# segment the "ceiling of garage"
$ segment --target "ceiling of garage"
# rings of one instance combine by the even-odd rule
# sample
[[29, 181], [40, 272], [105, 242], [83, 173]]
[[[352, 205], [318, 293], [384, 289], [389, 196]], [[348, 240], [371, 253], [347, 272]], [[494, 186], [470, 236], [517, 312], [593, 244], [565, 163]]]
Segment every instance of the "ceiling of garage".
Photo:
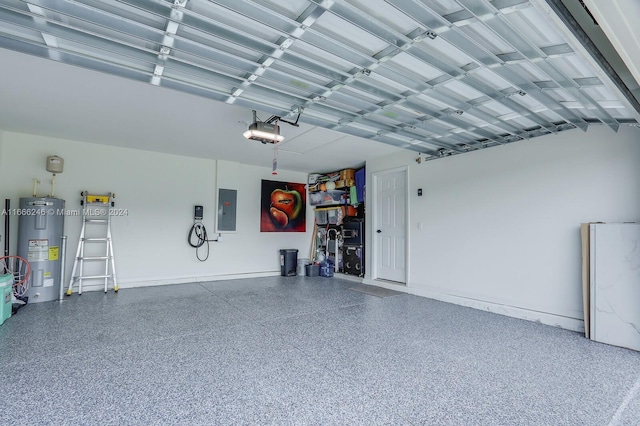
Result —
[[209, 158], [217, 158], [270, 166], [274, 146], [246, 140], [240, 135], [252, 121], [251, 110], [256, 109], [260, 120], [278, 122], [285, 141], [278, 145], [281, 168], [311, 172], [352, 167], [369, 158], [408, 149], [421, 154], [424, 159], [434, 159], [597, 124], [616, 130], [622, 125], [638, 125], [637, 77], [623, 50], [624, 40], [613, 40], [603, 32], [577, 0], [258, 0], [122, 0], [118, 1], [0, 0], [0, 49], [5, 77], [1, 81], [0, 125], [2, 129]]

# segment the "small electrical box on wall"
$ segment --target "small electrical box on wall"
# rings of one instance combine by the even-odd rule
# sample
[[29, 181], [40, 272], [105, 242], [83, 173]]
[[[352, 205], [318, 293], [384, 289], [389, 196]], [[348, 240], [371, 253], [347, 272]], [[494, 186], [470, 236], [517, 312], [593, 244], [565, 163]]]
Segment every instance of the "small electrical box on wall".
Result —
[[203, 218], [203, 206], [199, 205], [196, 205], [194, 208], [194, 220], [202, 220]]
[[236, 231], [237, 201], [237, 190], [225, 189], [218, 189], [218, 210], [217, 231], [218, 233], [225, 232], [231, 233]]

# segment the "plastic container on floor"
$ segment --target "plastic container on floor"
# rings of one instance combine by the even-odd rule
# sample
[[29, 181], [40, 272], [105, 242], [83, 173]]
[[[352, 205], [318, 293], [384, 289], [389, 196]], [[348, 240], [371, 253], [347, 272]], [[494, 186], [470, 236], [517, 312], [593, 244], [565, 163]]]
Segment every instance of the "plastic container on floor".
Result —
[[5, 274], [0, 276], [0, 325], [11, 316], [12, 312], [12, 298], [13, 274]]
[[308, 264], [310, 265], [306, 265], [305, 269], [306, 273], [306, 276], [314, 277], [315, 276], [319, 276], [320, 266], [317, 264]]
[[297, 261], [297, 275], [301, 276], [305, 276], [305, 270], [306, 266], [309, 262], [309, 259], [305, 258], [299, 258]]
[[325, 277], [333, 277], [334, 275], [334, 267], [333, 263], [329, 262], [321, 262], [320, 265], [320, 276]]

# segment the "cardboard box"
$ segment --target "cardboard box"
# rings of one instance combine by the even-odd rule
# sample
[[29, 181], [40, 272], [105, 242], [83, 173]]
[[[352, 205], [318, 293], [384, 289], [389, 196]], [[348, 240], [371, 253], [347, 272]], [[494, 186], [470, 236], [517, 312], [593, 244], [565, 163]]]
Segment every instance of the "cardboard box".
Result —
[[351, 180], [351, 181], [355, 180], [355, 169], [344, 169], [340, 171], [340, 175], [339, 179], [342, 180]]
[[343, 188], [350, 187], [355, 185], [355, 180], [351, 179], [346, 179], [348, 180], [339, 180], [335, 182], [336, 188]]

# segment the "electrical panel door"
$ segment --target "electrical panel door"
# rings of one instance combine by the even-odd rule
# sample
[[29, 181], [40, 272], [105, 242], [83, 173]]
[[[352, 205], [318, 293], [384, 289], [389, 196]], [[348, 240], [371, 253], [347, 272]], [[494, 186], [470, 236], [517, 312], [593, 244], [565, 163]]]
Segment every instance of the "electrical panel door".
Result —
[[218, 211], [217, 232], [236, 232], [237, 201], [237, 190], [225, 189], [219, 189], [218, 198]]

